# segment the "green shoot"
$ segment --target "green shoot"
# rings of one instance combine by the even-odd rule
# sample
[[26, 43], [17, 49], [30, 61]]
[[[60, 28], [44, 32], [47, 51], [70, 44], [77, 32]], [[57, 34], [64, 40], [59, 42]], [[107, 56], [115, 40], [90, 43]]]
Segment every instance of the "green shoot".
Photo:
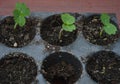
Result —
[[16, 3], [15, 10], [14, 8], [13, 14], [15, 23], [14, 28], [15, 29], [18, 24], [21, 28], [22, 27], [25, 25], [26, 21], [25, 17], [30, 15], [30, 11], [28, 7], [27, 7], [25, 3], [18, 3], [20, 2]]
[[103, 13], [103, 15], [102, 13], [100, 17], [102, 24], [103, 22], [103, 26], [104, 25], [102, 29], [103, 29], [101, 33], [100, 31], [100, 35], [102, 35], [103, 30], [109, 35], [110, 35], [114, 34], [112, 35], [116, 34], [117, 29], [116, 26], [110, 23], [110, 16], [107, 14]]
[[75, 18], [71, 15], [67, 13], [63, 13], [65, 14], [61, 14], [61, 18], [63, 22], [62, 27], [63, 30], [71, 32], [76, 29], [76, 26], [74, 25], [75, 21]]
[[60, 40], [61, 36], [63, 30], [70, 32], [71, 32], [76, 29], [76, 26], [74, 25], [75, 21], [75, 18], [71, 15], [67, 13], [63, 13], [65, 14], [61, 14], [61, 18], [63, 23], [62, 26], [62, 28], [59, 33], [59, 38]]

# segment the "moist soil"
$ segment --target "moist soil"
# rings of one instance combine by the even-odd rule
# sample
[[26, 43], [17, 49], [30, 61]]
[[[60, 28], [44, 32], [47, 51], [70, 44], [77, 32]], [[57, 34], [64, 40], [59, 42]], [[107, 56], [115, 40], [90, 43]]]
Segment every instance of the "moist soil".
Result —
[[50, 44], [60, 46], [66, 46], [70, 44], [76, 40], [77, 36], [77, 28], [75, 31], [71, 32], [65, 31], [63, 30], [61, 34], [61, 38], [59, 40], [59, 33], [62, 27], [62, 25], [63, 23], [59, 14], [54, 15], [50, 16], [47, 18], [42, 22], [40, 31], [42, 39], [46, 41]]
[[92, 43], [95, 44], [104, 46], [105, 45], [112, 44], [113, 43], [119, 38], [120, 34], [120, 33], [117, 23], [115, 23], [115, 22], [111, 20], [111, 23], [115, 25], [116, 26], [118, 30], [115, 35], [109, 35], [103, 31], [102, 35], [100, 35], [100, 31], [102, 30], [103, 24], [100, 19], [100, 15], [93, 15], [89, 17], [84, 20], [84, 25], [82, 30], [83, 32], [83, 34], [86, 39], [87, 40]]
[[73, 55], [66, 52], [57, 52], [52, 54], [51, 54], [46, 58], [44, 60], [41, 68], [41, 72], [45, 78], [46, 80], [50, 82], [50, 84], [72, 84], [77, 81], [80, 77], [82, 73], [82, 66], [79, 60], [73, 56]]
[[34, 38], [36, 30], [35, 31], [35, 27], [34, 29], [36, 22], [35, 24], [36, 21], [35, 20], [30, 18], [26, 18], [26, 22], [25, 26], [21, 27], [17, 25], [17, 26], [14, 30], [14, 24], [15, 24], [14, 20], [12, 16], [9, 16], [7, 17], [0, 22], [0, 33], [1, 35], [0, 36], [1, 42], [10, 47], [21, 47], [26, 45], [31, 42], [32, 39]]
[[118, 55], [111, 51], [100, 51], [98, 52], [97, 52], [91, 55], [87, 62], [86, 67], [86, 69], [88, 73], [91, 77], [91, 78], [100, 84], [119, 84], [120, 82], [120, 57]]
[[4, 57], [0, 60], [0, 84], [31, 84], [36, 77], [37, 73], [37, 67], [35, 62], [33, 58], [29, 57], [25, 54], [21, 53], [13, 53], [9, 54]]

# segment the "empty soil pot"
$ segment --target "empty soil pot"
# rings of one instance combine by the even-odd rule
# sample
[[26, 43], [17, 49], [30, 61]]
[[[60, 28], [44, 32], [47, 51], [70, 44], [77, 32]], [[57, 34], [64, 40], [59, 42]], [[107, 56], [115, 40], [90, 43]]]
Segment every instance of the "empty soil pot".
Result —
[[0, 35], [1, 33], [0, 38], [2, 43], [10, 47], [14, 47], [15, 48], [24, 46], [31, 42], [35, 35], [36, 30], [35, 30], [34, 26], [35, 28], [35, 21], [33, 19], [27, 18], [26, 17], [26, 22], [25, 26], [21, 27], [17, 25], [17, 26], [15, 29], [14, 26], [15, 25], [14, 18], [11, 16], [9, 16], [5, 18], [1, 21], [0, 22]]
[[45, 58], [41, 67], [41, 71], [45, 79], [51, 83], [49, 84], [72, 84], [76, 82], [80, 77], [82, 73], [82, 66], [80, 61], [74, 56], [73, 55], [66, 52], [56, 52], [51, 54]]
[[30, 84], [35, 80], [37, 73], [37, 67], [35, 61], [32, 57], [30, 57], [27, 55], [22, 53], [14, 52], [15, 53], [11, 53], [7, 55], [1, 59], [0, 60], [0, 84]]
[[44, 20], [43, 21], [41, 25], [40, 34], [43, 40], [44, 40], [50, 44], [53, 45], [62, 46], [66, 46], [72, 43], [76, 40], [77, 36], [77, 29], [72, 32], [65, 31], [63, 30], [61, 34], [61, 38], [59, 40], [59, 33], [62, 27], [63, 22], [62, 22], [60, 14], [54, 14], [56, 15], [52, 15], [48, 17]]
[[102, 35], [100, 34], [101, 30], [102, 32], [103, 24], [100, 19], [100, 15], [92, 15], [90, 16], [85, 19], [82, 31], [85, 38], [87, 40], [91, 43], [98, 45], [101, 45], [102, 46], [114, 43], [117, 39], [118, 41], [118, 39], [120, 35], [120, 31], [118, 27], [117, 23], [115, 23], [111, 18], [111, 23], [115, 25], [116, 26], [118, 31], [117, 31], [115, 35], [109, 35], [103, 31]]
[[101, 51], [94, 53], [91, 55], [90, 56], [88, 59], [86, 66], [86, 69], [88, 73], [92, 79], [100, 84], [119, 84], [120, 82], [120, 56], [119, 56], [115, 53], [111, 51]]

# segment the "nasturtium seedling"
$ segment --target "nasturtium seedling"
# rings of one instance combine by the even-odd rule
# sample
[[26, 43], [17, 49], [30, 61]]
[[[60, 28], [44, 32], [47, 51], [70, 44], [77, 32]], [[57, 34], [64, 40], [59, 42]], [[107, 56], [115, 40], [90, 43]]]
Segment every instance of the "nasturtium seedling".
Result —
[[75, 17], [74, 17], [71, 15], [67, 13], [63, 13], [62, 15], [61, 13], [61, 18], [63, 22], [62, 27], [63, 30], [71, 32], [76, 29], [76, 26], [74, 25], [75, 21]]
[[110, 16], [107, 14], [103, 13], [103, 15], [102, 13], [100, 17], [102, 24], [103, 22], [104, 27], [103, 25], [103, 29], [107, 34], [111, 35], [114, 34], [112, 35], [116, 34], [117, 29], [115, 25], [111, 23], [110, 22]]
[[25, 17], [30, 15], [30, 10], [26, 5], [25, 3], [18, 3], [20, 2], [16, 3], [15, 10], [14, 8], [13, 14], [15, 23], [14, 27], [15, 29], [18, 24], [21, 28], [22, 27], [25, 25], [26, 21]]

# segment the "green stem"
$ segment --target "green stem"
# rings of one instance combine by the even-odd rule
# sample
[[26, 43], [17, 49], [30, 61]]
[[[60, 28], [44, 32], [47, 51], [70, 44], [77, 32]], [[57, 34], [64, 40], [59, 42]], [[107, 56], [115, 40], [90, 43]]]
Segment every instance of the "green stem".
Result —
[[100, 32], [100, 37], [101, 37], [103, 33], [103, 29], [101, 29]]
[[15, 29], [16, 29], [17, 23], [15, 23], [14, 28]]
[[58, 37], [60, 41], [63, 29], [61, 29], [59, 33], [59, 37]]

